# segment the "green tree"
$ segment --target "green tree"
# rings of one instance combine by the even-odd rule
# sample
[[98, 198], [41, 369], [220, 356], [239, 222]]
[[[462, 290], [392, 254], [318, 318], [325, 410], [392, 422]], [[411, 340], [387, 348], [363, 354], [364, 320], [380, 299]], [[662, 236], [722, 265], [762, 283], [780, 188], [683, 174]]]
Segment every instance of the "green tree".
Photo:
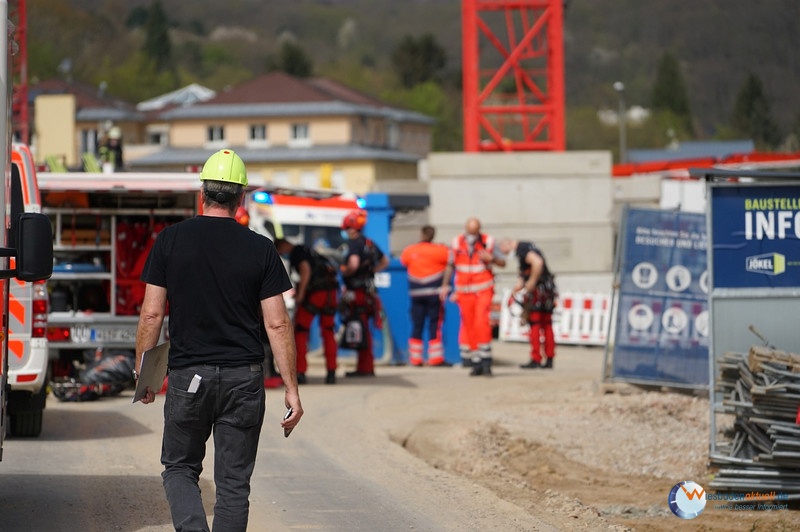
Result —
[[166, 70], [161, 72], [156, 70], [154, 62], [145, 56], [144, 52], [139, 51], [132, 54], [122, 63], [113, 63], [107, 58], [101, 68], [102, 78], [96, 79], [95, 84], [105, 80], [108, 84], [108, 93], [127, 101], [137, 102], [174, 90], [178, 85], [178, 77], [174, 72]]
[[416, 85], [409, 89], [397, 89], [385, 91], [380, 97], [383, 101], [427, 115], [435, 120], [432, 135], [432, 146], [434, 151], [456, 151], [461, 149], [463, 133], [461, 127], [459, 98], [446, 92], [441, 85], [432, 81], [427, 81]]
[[150, 7], [145, 27], [145, 42], [143, 48], [146, 57], [153, 61], [157, 72], [161, 72], [172, 68], [171, 47], [171, 43], [169, 35], [169, 23], [167, 17], [159, 0], [155, 0]]
[[143, 6], [137, 6], [132, 9], [129, 13], [126, 19], [125, 24], [125, 28], [137, 28], [142, 27], [146, 25], [148, 19], [149, 13], [147, 8]]
[[652, 96], [652, 107], [654, 112], [671, 112], [677, 122], [674, 126], [682, 133], [692, 136], [693, 126], [693, 119], [688, 94], [679, 63], [676, 58], [667, 52], [662, 57], [658, 66]]
[[201, 20], [195, 18], [189, 21], [187, 25], [188, 29], [194, 34], [200, 36], [205, 36], [207, 33], [205, 26]]
[[780, 143], [781, 135], [771, 115], [770, 104], [765, 95], [762, 82], [757, 75], [750, 73], [737, 94], [734, 106], [732, 124], [734, 130], [741, 134], [746, 135], [753, 140], [756, 144], [770, 148], [774, 148]]
[[306, 78], [311, 76], [313, 72], [313, 65], [311, 59], [300, 46], [286, 39], [282, 44], [278, 53], [277, 57], [273, 56], [268, 57], [266, 66], [267, 71], [281, 71], [299, 78]]
[[410, 88], [417, 84], [436, 80], [447, 63], [446, 51], [436, 40], [432, 34], [426, 34], [418, 38], [408, 35], [404, 36], [391, 55], [391, 61], [394, 69], [403, 87]]

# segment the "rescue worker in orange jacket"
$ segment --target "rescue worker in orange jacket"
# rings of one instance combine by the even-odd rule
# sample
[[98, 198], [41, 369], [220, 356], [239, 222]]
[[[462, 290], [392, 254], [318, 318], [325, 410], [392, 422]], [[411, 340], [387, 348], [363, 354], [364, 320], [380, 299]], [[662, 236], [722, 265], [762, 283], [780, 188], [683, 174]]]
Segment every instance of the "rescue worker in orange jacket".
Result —
[[421, 241], [405, 248], [398, 259], [407, 269], [410, 301], [410, 312], [412, 327], [409, 342], [409, 361], [412, 366], [422, 366], [424, 348], [423, 333], [427, 320], [428, 340], [428, 365], [433, 366], [451, 366], [445, 360], [442, 339], [443, 303], [439, 295], [448, 261], [449, 253], [447, 246], [433, 242], [435, 230], [432, 226], [426, 225], [421, 228]]
[[467, 220], [464, 233], [453, 238], [450, 251], [449, 263], [445, 274], [442, 295], [443, 299], [449, 290], [450, 277], [454, 271], [454, 293], [451, 297], [459, 306], [461, 317], [459, 336], [459, 347], [463, 364], [472, 366], [470, 376], [491, 375], [492, 355], [491, 345], [492, 333], [490, 314], [494, 291], [494, 277], [492, 265], [505, 267], [505, 258], [495, 246], [495, 240], [492, 236], [481, 233], [481, 224], [477, 218], [472, 217]]
[[361, 377], [374, 376], [374, 358], [372, 348], [372, 338], [368, 324], [370, 318], [379, 323], [380, 302], [374, 287], [374, 274], [386, 268], [389, 263], [388, 257], [370, 240], [363, 236], [362, 231], [366, 223], [367, 212], [358, 208], [345, 215], [341, 227], [347, 234], [347, 249], [341, 271], [345, 288], [341, 298], [343, 320], [356, 318], [362, 323], [363, 345], [357, 349], [357, 365], [354, 371], [346, 372], [346, 377]]

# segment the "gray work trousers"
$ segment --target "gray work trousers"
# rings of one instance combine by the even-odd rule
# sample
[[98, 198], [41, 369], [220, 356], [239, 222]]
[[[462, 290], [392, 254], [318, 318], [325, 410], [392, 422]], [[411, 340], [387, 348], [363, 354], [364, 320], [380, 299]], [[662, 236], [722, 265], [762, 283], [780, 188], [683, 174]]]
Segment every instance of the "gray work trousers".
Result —
[[[254, 469], [260, 433], [266, 407], [262, 364], [254, 364], [236, 367], [223, 367], [211, 365], [200, 365], [170, 370], [168, 387], [164, 408], [164, 428], [161, 461], [165, 469], [161, 475], [175, 530], [183, 532], [205, 531], [209, 529], [198, 483], [208, 439], [213, 431], [214, 441], [214, 477], [216, 492], [213, 526], [214, 532], [246, 532], [249, 512], [250, 479]], [[195, 393], [190, 393], [190, 384], [195, 374], [202, 377]]]

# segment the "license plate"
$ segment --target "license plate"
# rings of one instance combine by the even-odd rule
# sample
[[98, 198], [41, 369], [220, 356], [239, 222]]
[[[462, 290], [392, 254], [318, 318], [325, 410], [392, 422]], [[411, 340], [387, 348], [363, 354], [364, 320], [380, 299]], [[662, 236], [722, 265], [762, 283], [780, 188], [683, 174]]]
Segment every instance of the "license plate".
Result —
[[104, 342], [135, 342], [136, 334], [136, 329], [118, 328], [91, 328], [91, 341]]
[[70, 334], [72, 342], [77, 343], [100, 342], [116, 342], [135, 343], [136, 331], [136, 327], [95, 327], [77, 326], [71, 328]]

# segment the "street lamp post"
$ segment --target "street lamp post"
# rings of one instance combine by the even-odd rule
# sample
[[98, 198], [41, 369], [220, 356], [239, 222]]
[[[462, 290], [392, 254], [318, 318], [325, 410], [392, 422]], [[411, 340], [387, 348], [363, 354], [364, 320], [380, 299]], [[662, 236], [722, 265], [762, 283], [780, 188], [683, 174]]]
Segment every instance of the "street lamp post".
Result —
[[619, 130], [619, 139], [620, 161], [622, 164], [627, 163], [626, 129], [627, 116], [626, 115], [626, 107], [624, 97], [625, 85], [620, 81], [616, 81], [613, 85], [614, 90], [619, 94], [619, 108], [618, 112]]

